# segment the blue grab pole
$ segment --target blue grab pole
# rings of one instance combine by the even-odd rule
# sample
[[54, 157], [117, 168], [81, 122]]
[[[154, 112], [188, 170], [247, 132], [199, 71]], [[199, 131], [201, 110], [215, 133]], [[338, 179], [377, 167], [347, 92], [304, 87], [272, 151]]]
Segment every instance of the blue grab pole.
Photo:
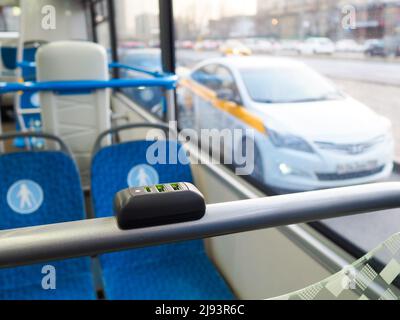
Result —
[[145, 87], [161, 87], [167, 90], [171, 90], [175, 89], [177, 81], [177, 75], [163, 75], [162, 77], [145, 79], [122, 79], [100, 80], [90, 80], [68, 81], [56, 81], [34, 82], [26, 82], [22, 83], [14, 82], [12, 83], [0, 82], [0, 94], [19, 91], [28, 92], [50, 91], [63, 92], [70, 92], [86, 90], [93, 90], [109, 88]]

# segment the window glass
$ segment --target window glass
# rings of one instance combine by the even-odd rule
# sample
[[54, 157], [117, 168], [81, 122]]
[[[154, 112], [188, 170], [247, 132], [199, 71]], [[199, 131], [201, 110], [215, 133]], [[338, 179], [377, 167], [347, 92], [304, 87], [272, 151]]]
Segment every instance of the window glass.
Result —
[[208, 65], [197, 70], [192, 74], [192, 78], [201, 84], [212, 90], [217, 90], [219, 89], [221, 85], [221, 81], [220, 80], [217, 76], [215, 72], [216, 68], [216, 65], [212, 64], [213, 65]]
[[16, 6], [0, 6], [0, 32], [15, 32], [19, 31], [19, 23], [21, 12], [21, 11], [20, 7]]
[[[19, 40], [19, 27], [21, 11], [19, 6], [0, 6], [0, 81], [4, 81], [6, 82], [15, 80], [17, 64], [17, 48]], [[4, 99], [8, 103], [12, 103], [9, 97], [8, 100]], [[0, 100], [0, 105], [3, 103]]]
[[215, 73], [218, 79], [220, 79], [221, 83], [221, 88], [228, 88], [233, 89], [233, 88], [235, 85], [234, 79], [231, 73], [230, 73], [228, 69], [222, 66], [218, 66], [216, 69]]
[[[279, 68], [275, 67], [267, 68], [256, 68], [239, 70], [247, 90], [252, 100], [263, 103], [296, 103], [310, 101], [320, 101], [343, 98], [338, 89], [327, 81], [327, 80], [311, 70], [301, 67], [289, 68], [283, 67]], [[281, 85], [285, 82], [285, 88]]]
[[[94, 2], [87, 4], [87, 11], [91, 9], [88, 8], [93, 7], [93, 21], [94, 25], [93, 28], [96, 35], [96, 42], [102, 45], [107, 50], [108, 60], [111, 62], [112, 59], [110, 37], [111, 39], [108, 13], [107, 2], [108, 1], [102, 0]], [[90, 20], [91, 16], [90, 13], [86, 12], [86, 18]]]
[[217, 92], [222, 99], [238, 103], [240, 104], [241, 103], [240, 94], [237, 88], [236, 82], [231, 72], [226, 67], [219, 65], [216, 69], [215, 73], [217, 77], [220, 81], [220, 86], [217, 91]]
[[[137, 0], [120, 0], [115, 2], [116, 20], [117, 35], [119, 62], [129, 66], [142, 69], [147, 71], [158, 72], [162, 72], [161, 53], [159, 46], [159, 15], [158, 0], [141, 1]], [[143, 108], [161, 118], [165, 117], [165, 104], [163, 92], [161, 88], [128, 88], [121, 91], [138, 106]], [[123, 69], [120, 72], [120, 77], [127, 78], [145, 78], [150, 76], [139, 72]]]
[[240, 96], [232, 74], [226, 67], [215, 64], [210, 64], [198, 69], [192, 73], [191, 77], [197, 82], [203, 85], [209, 89], [214, 91], [218, 94], [223, 92], [226, 93], [228, 89], [231, 96], [229, 100], [240, 100]]
[[[251, 142], [254, 148], [254, 154], [246, 154], [246, 159], [254, 164], [254, 170], [243, 176], [269, 194], [290, 193], [386, 181], [400, 181], [398, 166], [400, 162], [400, 49], [400, 6], [398, 1], [363, 0], [353, 1], [321, 0], [203, 0], [174, 0], [177, 60], [180, 83], [177, 96], [180, 124], [181, 128], [190, 126], [200, 134], [207, 129], [253, 131], [254, 135]], [[362, 218], [353, 218], [349, 220], [339, 219], [326, 224], [336, 232], [354, 240]], [[192, 85], [191, 81], [199, 82], [216, 92], [218, 97], [241, 102], [243, 109], [224, 104]], [[379, 229], [371, 227], [375, 222], [369, 224], [368, 231], [371, 235], [389, 229], [391, 219], [381, 216]], [[237, 139], [238, 143], [222, 151], [233, 156], [246, 146], [245, 139]], [[205, 65], [229, 66], [229, 69], [217, 67], [209, 70], [199, 67]], [[237, 162], [225, 163], [238, 175]], [[382, 241], [391, 234], [383, 234], [377, 237]], [[212, 143], [211, 148], [224, 143]], [[365, 237], [365, 232], [358, 237]]]

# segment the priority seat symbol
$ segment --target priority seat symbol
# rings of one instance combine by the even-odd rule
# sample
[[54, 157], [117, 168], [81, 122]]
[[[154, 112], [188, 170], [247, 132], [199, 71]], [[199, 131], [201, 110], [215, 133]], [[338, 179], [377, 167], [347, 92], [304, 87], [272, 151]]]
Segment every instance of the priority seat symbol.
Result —
[[8, 204], [13, 211], [20, 214], [29, 214], [34, 212], [39, 209], [43, 202], [43, 191], [41, 187], [35, 182], [31, 180], [19, 180], [12, 185], [9, 189], [7, 195], [7, 200]]

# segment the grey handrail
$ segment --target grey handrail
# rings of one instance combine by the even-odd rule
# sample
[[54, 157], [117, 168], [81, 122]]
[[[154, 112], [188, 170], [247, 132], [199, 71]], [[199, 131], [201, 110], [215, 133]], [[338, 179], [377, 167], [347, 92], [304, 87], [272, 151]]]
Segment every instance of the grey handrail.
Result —
[[101, 133], [100, 134], [96, 140], [93, 149], [92, 154], [93, 156], [101, 149], [101, 145], [102, 141], [106, 136], [110, 135], [114, 135], [120, 132], [120, 131], [136, 129], [141, 128], [149, 128], [163, 130], [166, 135], [168, 139], [171, 128], [166, 125], [162, 124], [150, 123], [135, 123], [133, 124], [128, 124], [115, 127], [107, 130]]
[[[30, 138], [34, 137], [37, 138], [41, 138], [49, 140], [52, 140], [58, 143], [61, 151], [71, 156], [71, 152], [67, 145], [58, 137], [54, 135], [42, 132], [32, 132], [28, 131], [30, 132], [9, 132], [1, 134], [0, 135], [0, 141], [8, 140], [18, 138]], [[1, 151], [0, 154], [2, 153]]]
[[200, 239], [209, 237], [281, 226], [314, 221], [369, 212], [396, 208], [400, 207], [400, 182], [395, 182], [374, 184], [325, 190], [248, 200], [208, 205], [204, 218], [199, 221], [124, 231], [119, 229], [114, 217], [71, 222], [3, 231], [0, 232], [0, 267], [10, 267], [54, 260], [84, 256], [186, 240]]

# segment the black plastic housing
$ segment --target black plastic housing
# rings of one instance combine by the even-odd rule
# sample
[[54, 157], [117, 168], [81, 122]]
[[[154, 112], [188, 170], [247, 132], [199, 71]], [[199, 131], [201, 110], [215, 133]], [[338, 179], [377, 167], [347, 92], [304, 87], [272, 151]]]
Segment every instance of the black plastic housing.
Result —
[[155, 226], [198, 220], [204, 216], [206, 208], [204, 197], [196, 187], [189, 183], [179, 183], [161, 184], [153, 186], [126, 189], [117, 193], [114, 200], [114, 208], [119, 228], [125, 230]]

